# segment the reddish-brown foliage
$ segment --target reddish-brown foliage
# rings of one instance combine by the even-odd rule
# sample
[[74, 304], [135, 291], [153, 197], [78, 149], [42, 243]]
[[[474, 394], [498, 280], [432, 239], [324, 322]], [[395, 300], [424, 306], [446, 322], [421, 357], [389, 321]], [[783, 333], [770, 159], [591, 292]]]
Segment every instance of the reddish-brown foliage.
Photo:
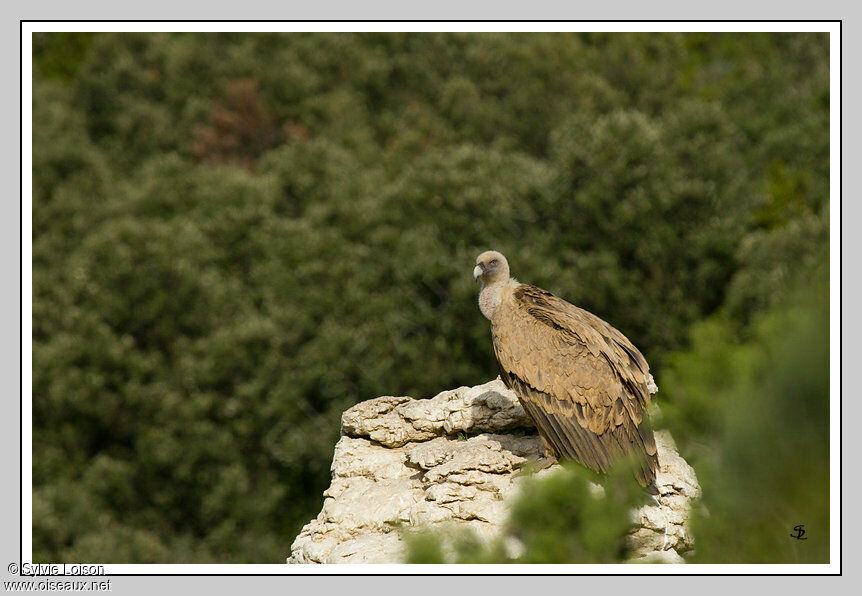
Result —
[[194, 131], [194, 141], [192, 149], [195, 155], [205, 163], [238, 163], [252, 171], [260, 155], [267, 150], [281, 143], [286, 133], [279, 125], [277, 120], [263, 104], [259, 94], [257, 80], [250, 78], [232, 80], [226, 85], [224, 98], [213, 107], [209, 117], [209, 123], [200, 125]]

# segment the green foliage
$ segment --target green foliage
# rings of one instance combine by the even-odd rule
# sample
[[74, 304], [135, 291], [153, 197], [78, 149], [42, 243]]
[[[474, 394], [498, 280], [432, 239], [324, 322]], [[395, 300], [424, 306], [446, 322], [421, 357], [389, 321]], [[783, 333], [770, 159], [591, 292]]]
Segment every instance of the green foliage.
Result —
[[828, 261], [829, 249], [829, 223], [825, 205], [823, 210], [818, 213], [805, 213], [789, 221], [785, 226], [770, 230], [757, 230], [746, 236], [739, 249], [738, 255], [742, 265], [728, 286], [727, 307], [733, 320], [747, 321], [753, 313], [757, 313], [773, 305], [788, 294], [793, 287], [806, 283], [811, 272]]
[[655, 118], [633, 109], [617, 111], [597, 118], [580, 113], [552, 133], [552, 157], [559, 173], [555, 189], [562, 194], [545, 217], [555, 238], [570, 234], [572, 299], [612, 320], [638, 344], [660, 352], [677, 345], [688, 324], [719, 306], [729, 277], [736, 247], [748, 228], [748, 215], [755, 198], [740, 172], [744, 169], [739, 150], [740, 136], [719, 105], [696, 100], [682, 101], [672, 111]]
[[[692, 522], [697, 549], [693, 561], [715, 563], [824, 563], [829, 561], [829, 362], [827, 281], [824, 266], [811, 271], [805, 285], [755, 320], [751, 339], [741, 343], [735, 340], [730, 323], [718, 316], [694, 327], [692, 349], [672, 357], [664, 385], [671, 404], [662, 409], [675, 434], [684, 440], [704, 491], [703, 505]], [[806, 540], [792, 539], [795, 525], [805, 525]]]
[[471, 531], [451, 528], [436, 532], [420, 531], [410, 531], [402, 534], [407, 546], [406, 564], [442, 564], [446, 563], [469, 564], [486, 564], [490, 563], [513, 562], [506, 552], [502, 541], [498, 540], [487, 545]]
[[[622, 464], [609, 475], [600, 476], [579, 465], [568, 464], [546, 477], [526, 479], [523, 489], [512, 505], [511, 513], [502, 537], [485, 543], [471, 532], [452, 529], [434, 532], [405, 532], [408, 563], [612, 563], [625, 560], [628, 550], [626, 537], [632, 528], [631, 510], [649, 498], [635, 481], [632, 470]], [[520, 553], [507, 552], [505, 542], [508, 537], [519, 542]]]
[[33, 311], [34, 559], [41, 560], [272, 562], [282, 560], [298, 528], [319, 509], [342, 410], [361, 400], [384, 394], [432, 395], [448, 387], [477, 384], [496, 374], [486, 321], [478, 313], [470, 272], [475, 254], [492, 247], [508, 254], [514, 273], [599, 314], [636, 341], [661, 379], [667, 355], [686, 347], [689, 327], [723, 307], [741, 335], [757, 312], [776, 303], [801, 271], [825, 258], [828, 198], [828, 38], [818, 34], [257, 34], [97, 33], [34, 36], [33, 109]]
[[[648, 498], [634, 480], [633, 472], [621, 464], [612, 474], [600, 478], [584, 468], [573, 463], [566, 471], [529, 483], [513, 505], [511, 516], [513, 534], [524, 544], [524, 552], [518, 562], [531, 563], [608, 563], [623, 560], [627, 552], [625, 538], [632, 527], [631, 510]], [[596, 486], [603, 489], [597, 492]]]
[[43, 32], [32, 33], [33, 57], [39, 71], [44, 77], [68, 81], [72, 79], [80, 65], [86, 57], [95, 33], [59, 32], [48, 33]]

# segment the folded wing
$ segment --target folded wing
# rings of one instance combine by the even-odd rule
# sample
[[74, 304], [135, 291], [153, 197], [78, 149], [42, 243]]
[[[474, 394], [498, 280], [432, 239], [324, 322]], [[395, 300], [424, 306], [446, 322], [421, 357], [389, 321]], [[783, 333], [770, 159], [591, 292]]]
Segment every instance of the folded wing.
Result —
[[572, 458], [597, 471], [605, 472], [621, 457], [633, 457], [638, 464], [636, 473], [639, 481], [646, 486], [653, 482], [658, 464], [654, 439], [646, 414], [652, 381], [646, 360], [624, 335], [601, 319], [535, 286], [520, 284], [491, 320], [494, 347], [503, 380], [515, 392], [545, 440], [558, 457]]

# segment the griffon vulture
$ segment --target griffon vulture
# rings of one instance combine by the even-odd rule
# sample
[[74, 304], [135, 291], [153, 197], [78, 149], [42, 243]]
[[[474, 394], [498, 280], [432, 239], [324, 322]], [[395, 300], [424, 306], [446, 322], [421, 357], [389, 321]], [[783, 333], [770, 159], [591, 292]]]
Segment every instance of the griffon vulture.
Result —
[[488, 250], [478, 256], [473, 274], [482, 284], [478, 302], [482, 314], [490, 320], [494, 350], [503, 382], [515, 392], [526, 412], [535, 423], [548, 454], [557, 458], [571, 458], [598, 472], [606, 472], [620, 457], [633, 457], [637, 464], [635, 474], [643, 486], [653, 485], [658, 462], [654, 438], [646, 413], [651, 393], [658, 391], [644, 357], [625, 336], [602, 319], [538, 287], [521, 283], [510, 277], [509, 265], [503, 254]]

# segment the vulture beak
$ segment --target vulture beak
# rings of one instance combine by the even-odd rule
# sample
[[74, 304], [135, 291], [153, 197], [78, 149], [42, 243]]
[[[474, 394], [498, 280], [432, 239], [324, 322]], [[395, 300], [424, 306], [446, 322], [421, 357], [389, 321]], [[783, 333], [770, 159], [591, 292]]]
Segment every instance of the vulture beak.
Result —
[[485, 269], [483, 265], [481, 264], [477, 264], [473, 271], [473, 273], [474, 281], [478, 281], [481, 276], [485, 274]]

